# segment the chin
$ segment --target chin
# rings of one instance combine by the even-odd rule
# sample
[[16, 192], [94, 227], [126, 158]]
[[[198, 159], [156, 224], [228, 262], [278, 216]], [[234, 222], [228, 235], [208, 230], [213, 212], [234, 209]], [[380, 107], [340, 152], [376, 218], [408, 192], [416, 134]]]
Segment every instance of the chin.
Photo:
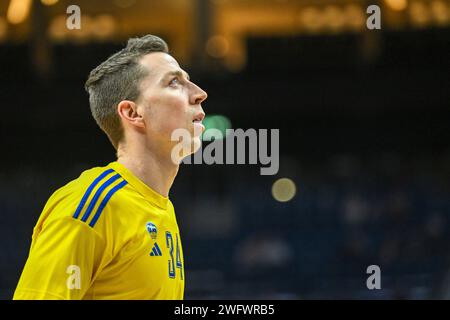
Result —
[[198, 151], [201, 147], [202, 142], [200, 138], [201, 137], [191, 136], [189, 138], [185, 137], [186, 138], [179, 142], [172, 148], [172, 155], [171, 153], [172, 161], [177, 164], [180, 164], [183, 159], [189, 156]]

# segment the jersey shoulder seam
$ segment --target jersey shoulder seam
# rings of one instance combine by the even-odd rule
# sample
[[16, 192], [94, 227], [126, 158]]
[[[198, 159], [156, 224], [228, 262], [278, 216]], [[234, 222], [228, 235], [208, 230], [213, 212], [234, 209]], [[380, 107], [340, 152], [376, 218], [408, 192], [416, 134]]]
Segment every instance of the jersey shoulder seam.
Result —
[[61, 216], [63, 217], [50, 218], [46, 223], [46, 225], [52, 222], [57, 222], [62, 220], [66, 220], [70, 223], [75, 222], [75, 224], [82, 225], [83, 225], [83, 228], [88, 228], [85, 230], [89, 230], [91, 232], [92, 232], [99, 238], [103, 241], [106, 242], [106, 239], [102, 236], [100, 232], [93, 228], [88, 226], [85, 222], [75, 219], [71, 216]]

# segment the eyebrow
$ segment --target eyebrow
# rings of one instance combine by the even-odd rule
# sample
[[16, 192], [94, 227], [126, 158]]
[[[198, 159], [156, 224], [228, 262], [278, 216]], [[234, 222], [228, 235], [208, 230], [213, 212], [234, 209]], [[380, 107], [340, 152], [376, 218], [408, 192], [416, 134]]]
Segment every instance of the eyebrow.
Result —
[[176, 71], [170, 71], [166, 73], [163, 77], [163, 79], [165, 79], [169, 76], [176, 75], [174, 76], [184, 77], [189, 81], [190, 81], [190, 77], [188, 73], [183, 71], [183, 72], [178, 70]]

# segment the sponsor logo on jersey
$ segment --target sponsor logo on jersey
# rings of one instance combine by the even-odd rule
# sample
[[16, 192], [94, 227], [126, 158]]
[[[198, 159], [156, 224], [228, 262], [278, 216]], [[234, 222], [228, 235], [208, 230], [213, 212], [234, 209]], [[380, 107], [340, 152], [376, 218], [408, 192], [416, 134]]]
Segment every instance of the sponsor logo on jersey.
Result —
[[155, 242], [151, 252], [150, 251], [150, 256], [162, 256], [162, 254], [161, 250], [156, 242]]
[[157, 229], [156, 225], [151, 222], [149, 222], [146, 224], [146, 228], [150, 235], [153, 240], [156, 240], [157, 236]]

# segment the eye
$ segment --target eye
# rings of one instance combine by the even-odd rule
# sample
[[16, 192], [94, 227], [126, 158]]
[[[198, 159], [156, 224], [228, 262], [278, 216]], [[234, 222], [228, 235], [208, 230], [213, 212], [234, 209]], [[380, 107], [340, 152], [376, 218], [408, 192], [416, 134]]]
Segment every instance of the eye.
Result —
[[180, 84], [180, 82], [178, 78], [179, 77], [175, 77], [169, 82], [169, 86], [175, 86], [179, 84]]

